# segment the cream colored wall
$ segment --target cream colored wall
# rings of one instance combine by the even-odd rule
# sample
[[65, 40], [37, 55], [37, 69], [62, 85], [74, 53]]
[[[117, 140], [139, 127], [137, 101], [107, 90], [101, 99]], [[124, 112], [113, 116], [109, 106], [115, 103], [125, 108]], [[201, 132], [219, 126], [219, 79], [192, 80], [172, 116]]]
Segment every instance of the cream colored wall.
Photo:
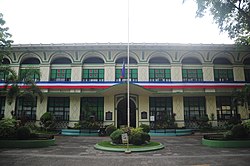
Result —
[[5, 102], [5, 106], [4, 117], [7, 118], [12, 118], [11, 111], [13, 110], [14, 112], [15, 108], [15, 103], [16, 103], [14, 99], [10, 105], [7, 100], [7, 98]]
[[[149, 96], [139, 96], [139, 110], [138, 115], [139, 113], [139, 118], [137, 118], [137, 124], [138, 128], [141, 124], [145, 124], [149, 125], [149, 115], [150, 117], [149, 110]], [[147, 119], [141, 119], [141, 112], [147, 112]]]
[[138, 81], [149, 81], [149, 69], [148, 65], [138, 65]]
[[181, 65], [172, 65], [171, 68], [171, 81], [182, 81], [182, 69]]
[[248, 110], [249, 109], [243, 106], [238, 106], [238, 112], [240, 115], [242, 120], [243, 119], [249, 119], [249, 115], [250, 111]]
[[70, 110], [69, 117], [69, 121], [73, 121], [71, 122], [69, 122], [69, 126], [72, 127], [73, 127], [76, 122], [79, 121], [80, 117], [80, 97], [78, 96], [71, 96], [70, 99]]
[[115, 65], [105, 65], [104, 68], [104, 77], [105, 81], [115, 81]]
[[234, 81], [244, 81], [245, 80], [244, 71], [244, 67], [235, 67], [237, 66], [233, 67]]
[[50, 68], [49, 64], [47, 65], [41, 65], [40, 68], [41, 75], [40, 80], [43, 81], [49, 81], [50, 72]]
[[[184, 107], [183, 100], [183, 96], [173, 96], [173, 113], [175, 113], [176, 114], [175, 119], [177, 122], [177, 123], [178, 127], [183, 127], [185, 125], [184, 122]], [[179, 122], [177, 121], [181, 121], [182, 122]]]
[[214, 81], [214, 72], [213, 67], [208, 67], [204, 66], [203, 68], [202, 66], [203, 76], [203, 80], [206, 81]]
[[[114, 104], [114, 96], [105, 96], [104, 99], [104, 125], [111, 125], [109, 124], [117, 125], [115, 121], [117, 119], [115, 119]], [[108, 111], [112, 112], [112, 120], [105, 120], [106, 118], [106, 112], [108, 112]]]
[[71, 69], [71, 81], [81, 81], [82, 79], [82, 67], [80, 66], [72, 66]]
[[[44, 96], [44, 98], [42, 102], [40, 102], [40, 98], [38, 96], [37, 101], [37, 105], [36, 116], [36, 120], [39, 121], [42, 115], [46, 112], [47, 112], [47, 102], [48, 104], [47, 96]], [[39, 126], [39, 122], [37, 122], [38, 127]]]

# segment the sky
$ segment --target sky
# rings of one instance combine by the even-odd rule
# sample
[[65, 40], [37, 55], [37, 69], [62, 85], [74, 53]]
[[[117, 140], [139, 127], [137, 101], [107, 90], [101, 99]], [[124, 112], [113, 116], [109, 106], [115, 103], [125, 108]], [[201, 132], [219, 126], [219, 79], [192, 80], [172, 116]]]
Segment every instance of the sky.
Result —
[[183, 0], [129, 0], [129, 18], [128, 15], [128, 0], [0, 0], [0, 14], [1, 12], [8, 28], [9, 26], [9, 31], [13, 36], [14, 44], [31, 44], [70, 43], [124, 43], [128, 42], [139, 43], [167, 43], [222, 44], [230, 44], [234, 42], [228, 38], [226, 33], [220, 33], [220, 31], [209, 14], [202, 18], [195, 18], [196, 6], [194, 0], [186, 0], [186, 3], [182, 3]]

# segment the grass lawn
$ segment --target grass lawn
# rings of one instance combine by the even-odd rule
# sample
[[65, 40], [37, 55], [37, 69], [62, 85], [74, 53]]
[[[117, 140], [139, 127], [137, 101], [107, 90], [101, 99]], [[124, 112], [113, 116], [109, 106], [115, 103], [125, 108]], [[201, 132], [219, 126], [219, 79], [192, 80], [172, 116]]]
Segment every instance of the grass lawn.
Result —
[[[126, 148], [127, 146], [126, 144], [122, 145], [114, 145], [110, 143], [112, 142], [108, 141], [101, 141], [103, 142], [99, 142], [98, 145], [105, 147], [114, 148]], [[147, 147], [151, 147], [160, 145], [160, 143], [156, 142], [149, 142], [148, 144], [140, 145], [129, 145], [130, 148], [138, 148]]]

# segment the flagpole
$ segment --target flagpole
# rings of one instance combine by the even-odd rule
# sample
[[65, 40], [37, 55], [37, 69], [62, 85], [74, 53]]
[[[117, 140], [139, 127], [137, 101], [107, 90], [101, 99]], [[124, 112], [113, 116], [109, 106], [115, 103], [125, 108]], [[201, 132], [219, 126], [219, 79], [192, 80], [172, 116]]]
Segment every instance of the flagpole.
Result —
[[[128, 34], [127, 38], [128, 42], [127, 40], [127, 127], [129, 132], [130, 124], [130, 88], [129, 84], [130, 76], [129, 59], [129, 53], [130, 49], [129, 44], [130, 41], [128, 40], [130, 39], [129, 32], [130, 27], [129, 24], [129, 13], [130, 15], [129, 8], [129, 0], [128, 0], [127, 5], [128, 5], [127, 10], [128, 10], [127, 12], [128, 16], [127, 25], [128, 25], [127, 30], [127, 36]], [[129, 149], [129, 138], [127, 141], [127, 148], [125, 152], [126, 153], [128, 154], [132, 152]]]

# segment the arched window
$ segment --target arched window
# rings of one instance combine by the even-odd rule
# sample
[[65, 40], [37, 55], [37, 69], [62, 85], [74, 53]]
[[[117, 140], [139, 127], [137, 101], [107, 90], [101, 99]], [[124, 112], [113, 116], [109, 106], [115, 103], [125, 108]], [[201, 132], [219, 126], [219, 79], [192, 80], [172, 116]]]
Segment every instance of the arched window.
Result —
[[3, 58], [2, 63], [3, 64], [10, 64], [10, 62], [7, 58]]
[[250, 65], [250, 58], [246, 58], [243, 62], [244, 65]]
[[200, 60], [196, 58], [194, 58], [188, 57], [190, 58], [185, 58], [182, 60], [182, 64], [201, 64]]
[[103, 64], [104, 62], [104, 60], [98, 57], [89, 57], [91, 58], [87, 58], [86, 61], [85, 59], [83, 63], [94, 64]]
[[27, 58], [25, 59], [21, 62], [22, 66], [24, 64], [40, 64], [40, 63], [39, 59], [35, 58]]
[[53, 60], [52, 60], [51, 64], [71, 64], [72, 63], [70, 59], [65, 57], [59, 57], [61, 58], [57, 58]]
[[[122, 57], [124, 58], [119, 58], [116, 60], [116, 64], [122, 64], [124, 62], [126, 65], [127, 63], [127, 57]], [[129, 59], [129, 63], [132, 64], [137, 64], [137, 62], [134, 58], [130, 57]]]
[[[125, 66], [123, 66], [120, 68], [116, 68], [115, 75], [115, 81], [119, 82], [120, 81], [126, 82], [127, 80], [127, 70]], [[138, 69], [136, 68], [137, 69], [133, 68], [130, 68], [130, 73], [129, 71], [130, 77], [129, 75], [129, 80], [133, 82], [137, 82], [138, 80]], [[116, 64], [123, 64], [123, 61], [126, 65], [127, 63], [127, 58], [125, 57], [121, 58], [120, 58], [116, 60]], [[132, 64], [137, 64], [137, 62], [134, 58], [130, 57], [129, 59], [129, 63]], [[124, 67], [125, 68], [125, 72], [123, 74], [122, 70], [123, 70], [122, 68]]]
[[218, 64], [227, 65], [231, 65], [232, 64], [228, 59], [224, 58], [215, 58], [213, 62], [213, 64]]
[[170, 64], [169, 60], [165, 58], [161, 57], [154, 57], [150, 59], [149, 62], [151, 64]]

